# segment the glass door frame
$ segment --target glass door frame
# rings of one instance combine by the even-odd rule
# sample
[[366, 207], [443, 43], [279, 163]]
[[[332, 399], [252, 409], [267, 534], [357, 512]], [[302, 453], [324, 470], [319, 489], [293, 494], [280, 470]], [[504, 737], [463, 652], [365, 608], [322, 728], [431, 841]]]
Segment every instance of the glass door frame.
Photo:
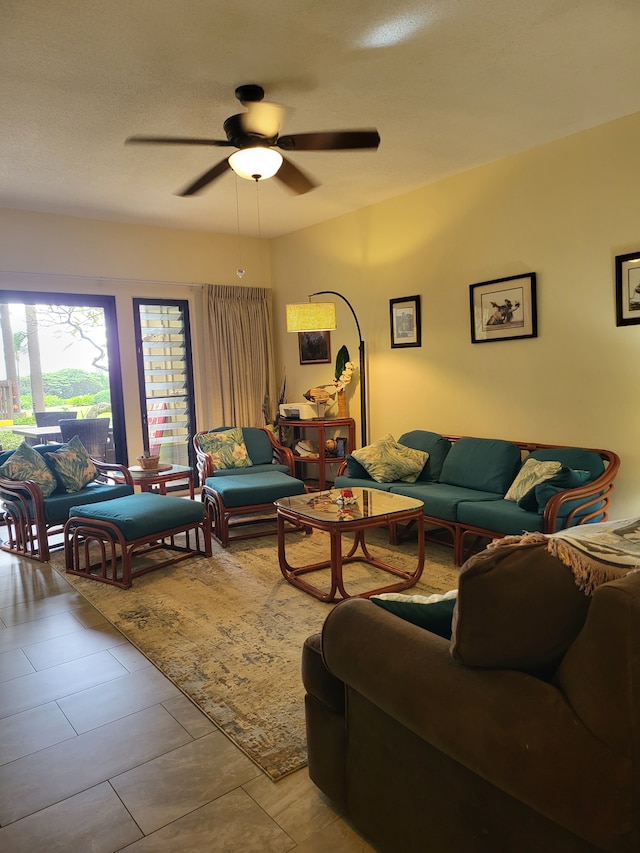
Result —
[[61, 292], [28, 291], [5, 289], [0, 289], [0, 302], [7, 303], [50, 305], [54, 304], [81, 307], [100, 307], [104, 312], [108, 359], [109, 388], [110, 394], [115, 461], [121, 464], [128, 465], [121, 363], [115, 296]]

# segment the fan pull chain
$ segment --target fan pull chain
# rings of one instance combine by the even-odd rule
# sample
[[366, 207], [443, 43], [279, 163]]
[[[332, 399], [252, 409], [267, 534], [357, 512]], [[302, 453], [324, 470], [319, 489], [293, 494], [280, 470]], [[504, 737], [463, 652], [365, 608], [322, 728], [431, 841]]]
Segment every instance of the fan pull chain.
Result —
[[260, 275], [260, 282], [261, 286], [264, 286], [262, 259], [261, 234], [260, 204], [259, 197], [259, 181], [256, 180], [255, 184], [256, 186], [256, 198], [257, 220], [258, 244]]
[[245, 270], [242, 265], [241, 240], [240, 230], [239, 209], [238, 184], [238, 179], [236, 175], [235, 180], [236, 209], [237, 221], [238, 247], [238, 255], [239, 265], [236, 272], [238, 278], [243, 278], [245, 274]]

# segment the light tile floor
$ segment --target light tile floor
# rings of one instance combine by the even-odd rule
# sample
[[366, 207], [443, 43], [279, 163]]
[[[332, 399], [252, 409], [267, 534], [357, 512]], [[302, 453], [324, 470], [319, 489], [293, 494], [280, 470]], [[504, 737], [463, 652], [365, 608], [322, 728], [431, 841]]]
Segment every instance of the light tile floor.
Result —
[[274, 784], [167, 679], [49, 565], [17, 558], [0, 551], [0, 853], [73, 851], [99, 853], [159, 851], [222, 851], [229, 853], [297, 851], [301, 853], [361, 853], [374, 850], [333, 809], [308, 778], [306, 768]]

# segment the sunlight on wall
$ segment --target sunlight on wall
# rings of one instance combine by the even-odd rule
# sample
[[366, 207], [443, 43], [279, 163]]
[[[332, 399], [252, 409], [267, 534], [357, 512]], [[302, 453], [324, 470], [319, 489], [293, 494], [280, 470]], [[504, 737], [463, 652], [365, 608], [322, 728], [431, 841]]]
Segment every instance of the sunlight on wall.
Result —
[[[619, 518], [636, 514], [640, 508], [640, 470], [637, 440], [640, 428], [640, 409], [634, 399], [640, 355], [640, 326], [615, 326], [614, 256], [639, 250], [636, 203], [640, 179], [635, 163], [640, 133], [640, 113], [508, 159], [452, 177], [421, 190], [272, 241], [274, 305], [279, 360], [286, 372], [292, 397], [322, 380], [321, 371], [297, 364], [296, 342], [284, 332], [284, 304], [314, 290], [330, 288], [345, 294], [358, 314], [368, 354], [370, 440], [420, 427], [442, 432], [607, 448], [621, 455], [622, 464], [614, 495], [614, 509]], [[473, 345], [470, 330], [469, 285], [526, 272], [535, 272], [538, 279], [538, 337]], [[415, 294], [422, 296], [422, 347], [391, 350], [389, 300]], [[339, 316], [331, 347], [358, 345], [348, 320]], [[357, 420], [359, 387], [353, 387], [350, 411]]]

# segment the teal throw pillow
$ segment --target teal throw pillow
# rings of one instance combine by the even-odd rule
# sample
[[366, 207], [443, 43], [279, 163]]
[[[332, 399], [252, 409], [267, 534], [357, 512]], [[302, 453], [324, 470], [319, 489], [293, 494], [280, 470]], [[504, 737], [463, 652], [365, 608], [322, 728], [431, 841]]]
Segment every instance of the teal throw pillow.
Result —
[[562, 466], [560, 462], [554, 461], [541, 461], [531, 458], [527, 458], [521, 468], [510, 487], [505, 495], [505, 499], [518, 502], [529, 493], [532, 492], [537, 485], [551, 478], [561, 471]]
[[23, 441], [18, 447], [0, 467], [0, 476], [11, 480], [18, 481], [30, 480], [37, 484], [45, 498], [51, 495], [57, 487], [56, 479], [41, 455]]
[[199, 436], [198, 441], [200, 448], [211, 457], [214, 470], [252, 467], [253, 463], [247, 451], [241, 427], [235, 427], [228, 430], [207, 433]]
[[352, 452], [352, 456], [376, 482], [392, 482], [400, 480], [404, 482], [415, 482], [425, 465], [429, 457], [428, 453], [398, 444], [392, 436], [388, 435], [374, 443]]
[[350, 454], [346, 456], [347, 474], [348, 477], [356, 479], [372, 479], [369, 475], [364, 467]]
[[45, 453], [46, 458], [65, 492], [72, 493], [79, 491], [95, 479], [98, 472], [87, 451], [78, 436], [74, 436], [69, 442], [56, 451]]
[[419, 595], [408, 596], [394, 593], [381, 594], [370, 598], [373, 603], [401, 618], [440, 636], [446, 639], [450, 639], [452, 635], [452, 618], [457, 599], [457, 590], [452, 590], [442, 595], [432, 595], [427, 597]]
[[588, 471], [562, 467], [561, 471], [554, 477], [535, 487], [534, 492], [535, 506], [531, 507], [533, 511], [537, 510], [540, 515], [544, 514], [545, 507], [549, 499], [559, 492], [578, 487], [587, 483], [591, 480], [591, 473]]

